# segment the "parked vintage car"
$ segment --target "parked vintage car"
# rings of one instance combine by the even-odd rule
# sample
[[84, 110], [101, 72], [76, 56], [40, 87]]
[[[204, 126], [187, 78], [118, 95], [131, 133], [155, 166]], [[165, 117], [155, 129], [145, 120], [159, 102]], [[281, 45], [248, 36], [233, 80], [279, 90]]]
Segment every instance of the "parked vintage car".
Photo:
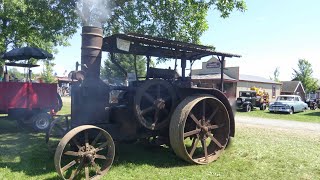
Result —
[[298, 112], [304, 111], [308, 109], [308, 105], [303, 101], [302, 100], [300, 96], [296, 95], [279, 95], [274, 103], [270, 103], [269, 110], [271, 112], [285, 112], [291, 114]]
[[254, 107], [260, 108], [260, 110], [265, 110], [267, 107], [269, 103], [269, 95], [263, 91], [255, 88], [251, 88], [255, 90], [244, 91], [240, 91], [239, 94], [239, 98], [237, 98], [236, 102], [237, 108], [238, 110], [242, 110], [246, 112], [250, 112]]

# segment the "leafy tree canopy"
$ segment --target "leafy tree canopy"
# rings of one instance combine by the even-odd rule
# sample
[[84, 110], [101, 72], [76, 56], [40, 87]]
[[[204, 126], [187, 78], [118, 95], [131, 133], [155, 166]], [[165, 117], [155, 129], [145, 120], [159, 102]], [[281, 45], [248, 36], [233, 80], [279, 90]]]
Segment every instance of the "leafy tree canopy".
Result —
[[77, 24], [77, 16], [74, 10], [75, 5], [75, 1], [55, 0], [1, 0], [0, 5], [0, 52], [4, 52], [8, 50], [8, 48], [13, 48], [20, 47], [24, 45], [36, 46], [47, 50], [51, 52], [54, 45], [65, 45], [67, 38], [74, 34], [76, 32]]
[[[45, 49], [50, 52], [52, 52], [54, 47], [58, 45], [67, 45], [67, 39], [76, 32], [78, 22], [77, 20], [77, 16], [74, 10], [75, 6], [75, 1], [57, 0], [0, 0], [0, 54], [1, 54], [13, 48], [16, 48], [24, 46], [32, 46]], [[0, 77], [3, 72], [3, 66], [4, 61], [0, 59]]]
[[46, 83], [56, 83], [57, 81], [53, 74], [53, 67], [55, 64], [51, 62], [46, 61], [45, 63], [44, 61], [44, 68], [40, 76], [42, 80]]
[[[104, 68], [102, 68], [101, 73], [102, 78], [107, 79], [112, 83], [119, 82], [123, 82], [126, 76], [114, 63], [112, 63], [110, 59], [106, 59], [104, 63]], [[127, 73], [135, 73], [134, 57], [133, 55], [117, 54], [115, 59], [119, 64], [122, 68], [124, 68]], [[136, 60], [137, 74], [138, 77], [142, 77], [145, 76], [146, 70], [146, 60], [144, 57], [140, 56], [136, 56]]]
[[117, 0], [110, 3], [109, 7], [111, 7], [111, 15], [104, 27], [107, 33], [120, 33], [118, 32], [126, 33], [133, 32], [162, 37], [189, 42], [200, 43], [200, 37], [208, 28], [206, 17], [209, 10], [214, 8], [221, 12], [221, 17], [226, 18], [235, 9], [242, 11], [246, 10], [246, 5], [244, 0], [186, 0], [182, 1], [178, 0], [170, 0], [166, 1], [162, 0], [147, 0], [143, 1], [135, 0], [127, 1], [121, 0]]
[[293, 80], [296, 80], [301, 81], [307, 93], [308, 92], [313, 92], [319, 88], [317, 84], [317, 80], [313, 78], [312, 73], [313, 75], [312, 65], [305, 59], [300, 59], [298, 62], [298, 69], [292, 69], [294, 70], [293, 75]]

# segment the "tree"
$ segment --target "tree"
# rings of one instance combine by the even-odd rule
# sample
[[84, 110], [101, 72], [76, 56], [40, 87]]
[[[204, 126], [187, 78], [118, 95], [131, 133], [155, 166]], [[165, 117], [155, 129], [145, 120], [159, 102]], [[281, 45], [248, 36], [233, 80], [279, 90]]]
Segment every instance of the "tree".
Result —
[[[66, 1], [64, 0], [11, 0], [0, 0], [0, 55], [10, 49], [25, 46], [33, 46], [45, 49], [50, 52], [52, 52], [54, 46], [61, 45], [67, 45], [67, 39], [76, 32], [79, 21], [77, 21], [77, 16], [74, 10], [76, 5], [75, 0]], [[3, 66], [3, 60], [0, 59], [0, 66]], [[1, 67], [0, 70], [4, 71]], [[1, 75], [4, 72], [0, 72]]]
[[279, 71], [279, 67], [276, 67], [276, 68], [273, 73], [273, 78], [270, 77], [270, 79], [276, 82], [280, 82], [279, 78], [280, 72]]
[[[108, 79], [109, 81], [113, 83], [113, 82], [118, 81], [123, 82], [125, 78], [125, 74], [113, 63], [112, 63], [110, 59], [106, 59], [104, 63], [104, 68], [102, 68], [101, 73], [102, 78]], [[125, 72], [131, 73], [135, 72], [134, 59], [134, 55], [117, 54], [115, 59], [119, 64], [122, 67], [127, 71]], [[145, 76], [146, 70], [146, 59], [141, 56], [136, 56], [137, 76], [141, 77]]]
[[299, 59], [298, 64], [298, 69], [293, 69], [294, 71], [293, 76], [293, 80], [296, 80], [301, 81], [307, 93], [312, 92], [313, 92], [319, 88], [317, 84], [317, 80], [312, 77], [313, 72], [312, 67], [312, 65], [305, 59]]
[[200, 43], [200, 36], [209, 28], [206, 19], [207, 14], [210, 9], [214, 8], [221, 12], [221, 17], [226, 18], [235, 9], [242, 11], [246, 10], [246, 3], [242, 0], [211, 0], [207, 1], [191, 0], [186, 0], [182, 1], [176, 0], [165, 1], [149, 0], [142, 1], [136, 0], [127, 1], [120, 0], [109, 3], [111, 13], [110, 17], [104, 25], [105, 31], [110, 34], [120, 32], [125, 33], [132, 32], [150, 35], [188, 42]]
[[44, 68], [42, 73], [41, 74], [41, 79], [46, 83], [55, 83], [57, 81], [53, 74], [53, 67], [55, 64], [51, 62], [46, 61], [45, 63], [44, 61]]
[[12, 76], [13, 77], [18, 78], [16, 79], [22, 80], [25, 76], [25, 74], [20, 72], [17, 68], [10, 68], [12, 69], [8, 69], [8, 74]]

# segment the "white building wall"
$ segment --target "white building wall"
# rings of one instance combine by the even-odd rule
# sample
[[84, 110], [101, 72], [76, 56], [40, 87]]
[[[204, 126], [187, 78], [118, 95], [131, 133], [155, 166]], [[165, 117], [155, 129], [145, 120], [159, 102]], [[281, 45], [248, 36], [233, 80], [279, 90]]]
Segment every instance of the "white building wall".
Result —
[[[261, 88], [267, 92], [268, 92], [271, 103], [273, 101], [275, 101], [275, 98], [280, 95], [281, 88], [281, 84], [275, 84], [255, 82], [239, 81], [238, 83], [237, 81], [237, 86], [236, 97], [239, 97], [239, 91], [245, 91], [250, 90], [250, 88], [254, 86], [258, 88]], [[273, 85], [275, 88], [275, 95], [273, 98], [272, 94], [272, 91]]]

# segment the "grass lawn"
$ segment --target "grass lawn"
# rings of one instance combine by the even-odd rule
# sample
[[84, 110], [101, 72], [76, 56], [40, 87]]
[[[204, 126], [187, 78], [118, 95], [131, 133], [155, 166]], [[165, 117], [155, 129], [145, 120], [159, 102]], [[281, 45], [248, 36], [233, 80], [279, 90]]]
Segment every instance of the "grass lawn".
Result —
[[[209, 165], [190, 165], [181, 160], [168, 148], [163, 147], [148, 149], [140, 144], [126, 144], [117, 146], [117, 155], [114, 163], [110, 171], [103, 179], [213, 179], [320, 179], [320, 159], [319, 155], [320, 143], [320, 135], [310, 134], [299, 134], [291, 132], [251, 127], [241, 125], [236, 127], [236, 135], [231, 144], [219, 160]], [[30, 180], [47, 179], [60, 179], [54, 169], [53, 158], [53, 154], [47, 150], [43, 133], [34, 133], [24, 130], [17, 129], [15, 121], [0, 121], [0, 179], [26, 179]], [[68, 112], [67, 104], [63, 111]]]
[[263, 111], [259, 110], [260, 109], [256, 109], [250, 112], [237, 111], [236, 116], [244, 116], [257, 117], [266, 118], [277, 119], [290, 120], [306, 122], [316, 122], [320, 123], [320, 111], [319, 109], [315, 110], [308, 110], [305, 112], [303, 112], [295, 113], [291, 115], [284, 113], [272, 113], [267, 110]]

